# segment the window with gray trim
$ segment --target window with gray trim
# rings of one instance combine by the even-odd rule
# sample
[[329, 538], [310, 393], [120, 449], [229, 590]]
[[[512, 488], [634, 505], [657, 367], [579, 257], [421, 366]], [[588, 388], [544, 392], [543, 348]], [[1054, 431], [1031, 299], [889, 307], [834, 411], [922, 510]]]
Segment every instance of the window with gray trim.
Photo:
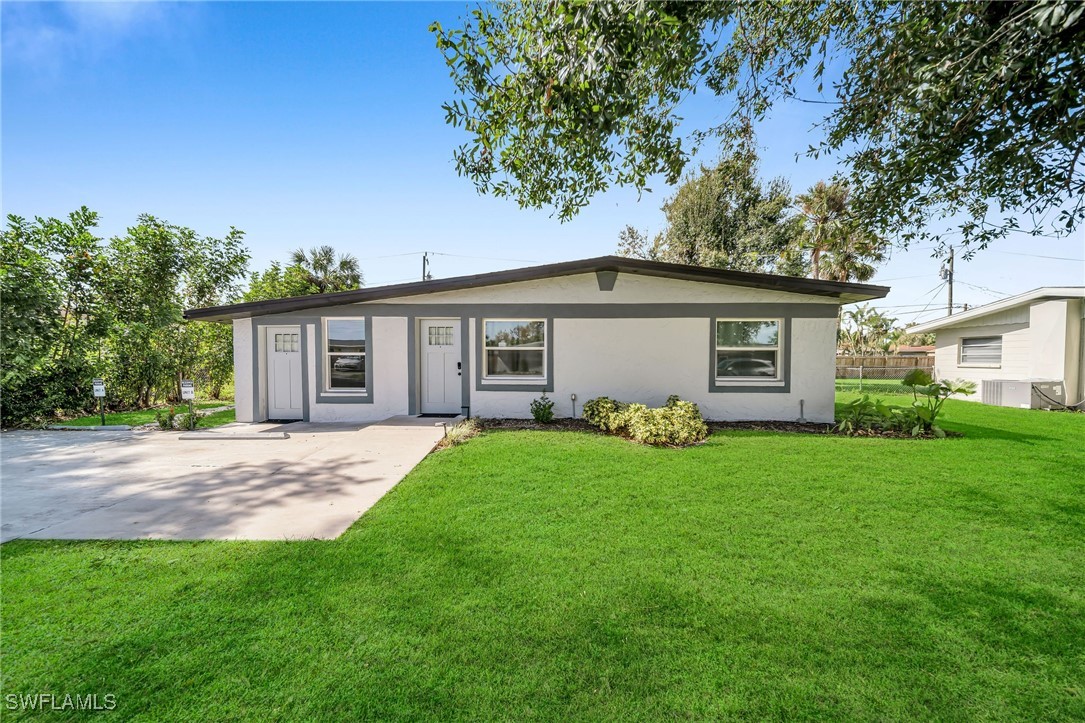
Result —
[[367, 364], [365, 320], [361, 318], [323, 318], [325, 344], [324, 355], [326, 391], [365, 392]]
[[960, 364], [964, 365], [985, 366], [1000, 366], [1002, 358], [1002, 336], [962, 338], [960, 345]]
[[546, 379], [546, 320], [525, 320], [485, 319], [483, 325], [483, 377], [489, 379]]
[[780, 340], [781, 320], [717, 319], [715, 331], [715, 378], [720, 382], [743, 381], [768, 382], [781, 380]]

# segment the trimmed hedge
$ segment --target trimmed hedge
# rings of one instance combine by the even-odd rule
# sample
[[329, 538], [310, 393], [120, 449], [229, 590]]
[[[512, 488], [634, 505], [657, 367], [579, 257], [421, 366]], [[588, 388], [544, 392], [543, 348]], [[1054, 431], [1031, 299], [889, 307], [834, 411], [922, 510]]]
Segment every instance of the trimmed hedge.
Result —
[[590, 400], [583, 405], [583, 417], [589, 423], [605, 432], [625, 436], [642, 443], [661, 446], [688, 446], [702, 441], [707, 437], [708, 429], [697, 405], [672, 395], [662, 408], [650, 408], [643, 404], [619, 402], [606, 397], [602, 397]]

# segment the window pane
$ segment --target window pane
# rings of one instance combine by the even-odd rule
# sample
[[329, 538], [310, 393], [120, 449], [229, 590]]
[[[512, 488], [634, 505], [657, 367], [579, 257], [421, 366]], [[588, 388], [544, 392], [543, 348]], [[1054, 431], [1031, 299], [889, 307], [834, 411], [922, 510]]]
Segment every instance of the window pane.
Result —
[[773, 350], [730, 350], [728, 351], [717, 351], [716, 360], [716, 376], [721, 378], [726, 377], [758, 377], [777, 378], [777, 352]]
[[442, 327], [428, 327], [428, 345], [433, 346], [449, 346], [453, 345], [453, 327], [448, 326]]
[[327, 320], [327, 343], [329, 352], [365, 352], [365, 327], [364, 320], [358, 319], [351, 319], [347, 320]]
[[330, 357], [330, 374], [329, 387], [336, 389], [364, 389], [366, 380], [365, 367], [365, 355], [334, 355]]
[[976, 364], [1000, 364], [1002, 352], [1002, 336], [997, 337], [967, 338], [961, 340], [961, 362]]
[[716, 346], [749, 346], [753, 345], [774, 346], [778, 344], [778, 321], [717, 321]]
[[541, 321], [485, 321], [485, 347], [503, 347], [522, 346], [543, 347], [545, 338], [545, 323]]
[[543, 376], [544, 362], [544, 353], [543, 349], [535, 350], [499, 349], [501, 350], [486, 350], [486, 376]]
[[299, 334], [291, 334], [290, 349], [291, 352], [297, 352], [299, 349]]
[[282, 344], [282, 334], [274, 334], [274, 347], [276, 352], [280, 352], [283, 351]]

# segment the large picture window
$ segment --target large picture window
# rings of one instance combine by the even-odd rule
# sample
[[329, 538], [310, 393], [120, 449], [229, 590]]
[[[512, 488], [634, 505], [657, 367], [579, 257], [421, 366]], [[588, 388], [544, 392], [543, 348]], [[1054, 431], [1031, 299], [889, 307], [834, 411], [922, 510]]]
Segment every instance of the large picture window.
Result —
[[325, 319], [325, 375], [327, 391], [363, 392], [366, 388], [366, 336], [364, 319]]
[[484, 333], [483, 353], [484, 357], [483, 375], [487, 378], [506, 379], [544, 379], [546, 375], [546, 324], [544, 320], [485, 320], [483, 325]]
[[1002, 357], [1002, 336], [997, 336], [987, 337], [962, 338], [960, 346], [960, 364], [976, 366], [1000, 366]]
[[715, 338], [715, 375], [717, 380], [722, 382], [748, 380], [771, 381], [780, 379], [780, 320], [717, 320]]

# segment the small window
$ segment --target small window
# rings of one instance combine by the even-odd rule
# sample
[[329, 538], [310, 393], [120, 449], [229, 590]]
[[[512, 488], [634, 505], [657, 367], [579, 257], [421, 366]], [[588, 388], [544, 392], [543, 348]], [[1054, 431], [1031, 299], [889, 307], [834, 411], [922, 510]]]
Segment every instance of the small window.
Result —
[[484, 325], [484, 376], [490, 378], [545, 378], [546, 370], [546, 325], [544, 320], [485, 320]]
[[364, 319], [325, 319], [326, 343], [325, 354], [327, 390], [336, 391], [363, 392], [366, 388], [366, 344]]
[[1002, 356], [1002, 337], [998, 336], [988, 337], [962, 338], [960, 345], [960, 364], [978, 366], [1000, 366]]
[[279, 333], [274, 334], [274, 350], [277, 352], [295, 352], [299, 351], [299, 334]]
[[780, 379], [780, 330], [781, 324], [779, 320], [717, 320], [716, 325], [715, 375], [718, 381], [738, 381], [742, 380], [773, 381]]
[[453, 335], [453, 326], [448, 326], [436, 327], [432, 326], [428, 328], [428, 346], [451, 346], [454, 344]]

